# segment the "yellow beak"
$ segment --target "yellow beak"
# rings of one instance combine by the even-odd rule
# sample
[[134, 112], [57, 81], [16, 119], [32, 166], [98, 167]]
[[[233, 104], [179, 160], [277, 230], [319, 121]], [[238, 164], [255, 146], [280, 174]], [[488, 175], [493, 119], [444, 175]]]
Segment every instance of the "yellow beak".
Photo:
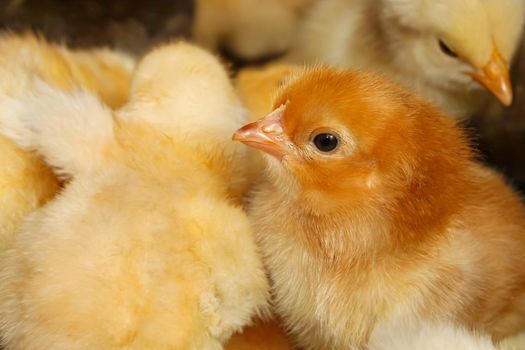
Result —
[[507, 66], [505, 62], [498, 51], [494, 48], [490, 61], [477, 72], [470, 73], [470, 75], [494, 95], [506, 106], [510, 106], [513, 99], [512, 87]]

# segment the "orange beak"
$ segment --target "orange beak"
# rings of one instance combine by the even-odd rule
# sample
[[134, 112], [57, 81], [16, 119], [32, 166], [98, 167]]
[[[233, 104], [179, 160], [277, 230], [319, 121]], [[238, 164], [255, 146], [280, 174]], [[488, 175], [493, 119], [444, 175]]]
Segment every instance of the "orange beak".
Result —
[[253, 147], [271, 155], [281, 160], [286, 154], [288, 150], [288, 147], [285, 141], [285, 134], [281, 122], [282, 116], [285, 109], [285, 105], [283, 105], [267, 116], [253, 123], [248, 124], [236, 131], [232, 136], [232, 140], [241, 142], [251, 147]]
[[511, 83], [507, 66], [505, 62], [497, 50], [495, 48], [490, 60], [480, 71], [469, 74], [482, 85], [493, 94], [506, 106], [510, 106], [513, 99], [513, 95]]

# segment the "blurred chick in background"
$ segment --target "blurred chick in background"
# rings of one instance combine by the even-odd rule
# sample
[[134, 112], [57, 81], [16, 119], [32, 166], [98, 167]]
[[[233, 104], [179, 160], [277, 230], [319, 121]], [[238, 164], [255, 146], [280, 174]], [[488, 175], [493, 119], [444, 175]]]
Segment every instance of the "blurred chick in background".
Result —
[[281, 89], [270, 115], [237, 131], [233, 138], [266, 153], [267, 178], [255, 192], [250, 207], [250, 214], [255, 226], [257, 239], [272, 281], [275, 308], [303, 349], [344, 349], [365, 348], [374, 329], [396, 326], [399, 319], [412, 323], [442, 321], [490, 335], [497, 341], [525, 329], [525, 210], [519, 198], [497, 174], [477, 163], [466, 137], [453, 121], [424, 100], [394, 84], [370, 73], [325, 69], [314, 69], [296, 77]]
[[505, 105], [510, 105], [512, 101], [512, 90], [508, 69], [520, 40], [525, 16], [525, 2], [521, 0], [325, 0], [316, 2], [306, 14], [288, 59], [300, 62], [320, 62], [341, 67], [364, 68], [377, 71], [413, 89], [443, 108], [450, 114], [457, 117], [468, 116], [484, 105], [486, 93], [482, 93], [482, 85]]
[[254, 59], [281, 53], [288, 49], [294, 36], [301, 12], [314, 0], [195, 0], [195, 15], [193, 27], [193, 35], [197, 42], [211, 50], [216, 50], [223, 48], [246, 60]]
[[[134, 66], [133, 59], [123, 54], [104, 49], [84, 50], [70, 50], [63, 46], [52, 44], [32, 34], [16, 35], [3, 33], [0, 37], [0, 94], [15, 97], [34, 92], [34, 82], [38, 79], [65, 91], [79, 86], [91, 91], [112, 107], [118, 107], [126, 101], [128, 94], [131, 72]], [[4, 250], [12, 240], [16, 230], [25, 216], [51, 198], [58, 188], [57, 180], [48, 167], [44, 165], [37, 156], [16, 146], [4, 137], [0, 136], [0, 251]], [[0, 104], [0, 119], [10, 117], [11, 110]]]
[[132, 82], [129, 103], [114, 113], [89, 92], [77, 91], [67, 94], [40, 83], [37, 94], [26, 94], [20, 98], [2, 97], [0, 102], [10, 110], [10, 117], [0, 121], [0, 132], [25, 149], [34, 149], [63, 174], [73, 177], [62, 193], [28, 218], [11, 249], [4, 253], [0, 262], [0, 331], [6, 349], [221, 349], [223, 343], [265, 307], [268, 293], [266, 276], [257, 252], [250, 223], [246, 215], [230, 194], [229, 188], [242, 182], [244, 147], [230, 141], [231, 133], [246, 122], [245, 114], [224, 69], [212, 55], [187, 44], [181, 43], [157, 48], [139, 63]]

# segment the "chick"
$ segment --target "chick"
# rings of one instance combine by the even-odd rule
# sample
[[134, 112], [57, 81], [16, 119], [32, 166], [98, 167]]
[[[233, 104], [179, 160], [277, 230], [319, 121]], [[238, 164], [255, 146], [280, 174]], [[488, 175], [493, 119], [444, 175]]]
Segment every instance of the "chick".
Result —
[[498, 340], [525, 328], [525, 210], [519, 198], [499, 175], [477, 163], [464, 133], [437, 108], [393, 83], [370, 73], [318, 68], [298, 75], [282, 88], [275, 101], [275, 112], [236, 131], [233, 138], [266, 153], [267, 175], [252, 198], [250, 213], [265, 263], [271, 277], [276, 311], [304, 349], [364, 349], [372, 332], [378, 327], [395, 327], [401, 317], [409, 324], [421, 321], [446, 322], [489, 335]]
[[52, 166], [73, 178], [61, 194], [27, 218], [12, 248], [3, 255], [0, 264], [0, 334], [7, 349], [222, 349], [222, 343], [265, 307], [268, 290], [266, 276], [256, 249], [250, 223], [245, 213], [230, 197], [227, 189], [241, 178], [243, 147], [229, 142], [230, 134], [245, 121], [244, 112], [224, 69], [213, 56], [188, 44], [180, 43], [161, 47], [148, 54], [139, 64], [133, 78], [129, 102], [114, 114], [93, 95], [81, 90], [67, 94], [47, 86], [40, 86], [37, 94], [15, 99], [4, 96], [0, 102], [11, 107], [13, 117], [0, 122], [0, 132], [25, 149], [35, 149]]
[[483, 106], [487, 95], [483, 90], [482, 85], [505, 105], [510, 105], [512, 101], [512, 89], [507, 69], [520, 42], [525, 14], [525, 3], [521, 0], [444, 0], [422, 1], [396, 0], [326, 0], [316, 2], [305, 16], [289, 58], [300, 62], [309, 61], [320, 62], [341, 67], [364, 68], [377, 71], [415, 90], [443, 108], [454, 117], [468, 116]]
[[[80, 85], [96, 94], [112, 107], [118, 107], [126, 101], [131, 74], [134, 64], [133, 59], [124, 54], [102, 49], [72, 51], [63, 46], [51, 44], [35, 35], [27, 33], [22, 35], [6, 34], [0, 35], [0, 93], [15, 97], [34, 91], [35, 77], [59, 89], [68, 90]], [[58, 189], [58, 182], [51, 170], [42, 163], [38, 157], [17, 147], [10, 141], [0, 135], [0, 251], [4, 250], [10, 243], [23, 218], [30, 212], [39, 207], [55, 194]], [[10, 112], [6, 107], [0, 104], [0, 119], [8, 117]]]
[[195, 5], [195, 17], [193, 27], [193, 35], [197, 42], [212, 50], [216, 50], [221, 47], [226, 49], [241, 58], [248, 60], [281, 53], [288, 49], [295, 33], [301, 13], [313, 0], [196, 0]]

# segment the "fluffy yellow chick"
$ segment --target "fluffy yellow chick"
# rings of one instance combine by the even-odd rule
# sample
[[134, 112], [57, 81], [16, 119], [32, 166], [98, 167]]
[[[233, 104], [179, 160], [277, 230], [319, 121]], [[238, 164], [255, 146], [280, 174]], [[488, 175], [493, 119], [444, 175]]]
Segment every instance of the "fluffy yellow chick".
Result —
[[301, 13], [313, 0], [195, 0], [195, 16], [193, 28], [193, 34], [197, 42], [214, 51], [220, 47], [225, 48], [236, 55], [244, 59], [251, 59], [283, 52], [288, 49], [295, 33]]
[[467, 116], [481, 106], [486, 98], [482, 86], [499, 98], [503, 104], [508, 105], [512, 102], [512, 92], [508, 69], [520, 40], [525, 16], [525, 3], [521, 0], [427, 0], [423, 1], [403, 0], [325, 0], [316, 2], [305, 16], [290, 56], [291, 60], [320, 62], [341, 67], [364, 68], [374, 70], [410, 87], [439, 105], [452, 115], [458, 117]]
[[250, 322], [251, 318], [265, 307], [267, 295], [267, 280], [256, 249], [249, 220], [227, 191], [242, 175], [243, 149], [230, 141], [230, 133], [245, 122], [244, 112], [224, 69], [212, 55], [187, 44], [179, 43], [159, 48], [150, 53], [139, 63], [132, 82], [129, 103], [113, 114], [92, 95], [82, 91], [66, 94], [45, 86], [39, 87], [38, 94], [16, 99], [3, 97], [0, 102], [10, 106], [13, 117], [0, 123], [0, 132], [24, 148], [37, 150], [49, 164], [72, 176], [72, 180], [59, 195], [29, 217], [12, 247], [2, 257], [0, 264], [0, 333], [7, 349], [220, 349], [224, 341]]
[[436, 107], [384, 78], [366, 72], [319, 68], [298, 75], [283, 87], [274, 102], [275, 112], [238, 130], [233, 138], [263, 152], [267, 164], [266, 178], [255, 191], [250, 210], [259, 244], [272, 281], [275, 310], [304, 349], [365, 349], [375, 329], [397, 327], [400, 319], [414, 325], [418, 322], [445, 322], [489, 335], [496, 341], [525, 330], [525, 209], [519, 197], [498, 175], [477, 162], [464, 133]]
[[[126, 55], [104, 49], [86, 50], [68, 50], [65, 46], [51, 44], [32, 34], [19, 35], [3, 34], [0, 38], [0, 93], [15, 97], [33, 91], [35, 79], [40, 79], [57, 88], [67, 90], [80, 86], [93, 92], [112, 107], [118, 107], [127, 100], [131, 74], [134, 64], [133, 60]], [[0, 252], [9, 245], [20, 223], [27, 214], [44, 203], [58, 190], [57, 179], [38, 157], [17, 147], [10, 141], [0, 135]], [[10, 114], [9, 109], [0, 104], [0, 119]]]

